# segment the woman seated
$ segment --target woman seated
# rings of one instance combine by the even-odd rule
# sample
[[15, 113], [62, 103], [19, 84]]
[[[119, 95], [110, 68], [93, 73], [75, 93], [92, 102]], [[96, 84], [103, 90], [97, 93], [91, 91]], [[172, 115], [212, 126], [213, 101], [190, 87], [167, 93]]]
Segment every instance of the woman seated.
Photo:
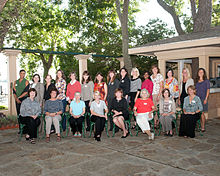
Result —
[[195, 86], [190, 85], [187, 90], [189, 96], [185, 97], [183, 106], [183, 110], [184, 114], [183, 113], [180, 119], [180, 123], [179, 136], [189, 137], [194, 138], [195, 136], [195, 128], [197, 120], [201, 119], [200, 118], [200, 114], [199, 114], [203, 109], [203, 107], [200, 99], [197, 95], [196, 97], [196, 91]]
[[34, 138], [37, 138], [37, 128], [40, 124], [40, 120], [38, 117], [41, 112], [40, 104], [35, 100], [36, 95], [37, 97], [37, 92], [34, 88], [30, 88], [28, 92], [28, 98], [27, 98], [22, 102], [20, 112], [20, 123], [25, 124], [27, 128], [27, 131], [26, 140], [31, 140], [29, 141], [33, 144], [35, 144], [35, 142]]
[[162, 97], [159, 104], [160, 117], [159, 120], [162, 126], [162, 129], [165, 134], [165, 136], [169, 136], [171, 137], [173, 136], [172, 127], [172, 120], [175, 119], [175, 115], [176, 109], [175, 102], [171, 96], [169, 89], [165, 89], [162, 91], [162, 95], [163, 99]]
[[53, 124], [55, 128], [57, 136], [57, 141], [58, 143], [61, 139], [60, 132], [60, 128], [59, 121], [61, 121], [61, 116], [63, 108], [63, 104], [61, 100], [59, 99], [57, 99], [58, 90], [54, 87], [55, 88], [51, 88], [50, 93], [50, 99], [45, 102], [44, 112], [46, 116], [45, 115], [46, 127], [46, 142], [50, 142], [50, 138], [51, 126]]
[[73, 135], [75, 136], [73, 137], [81, 137], [82, 129], [82, 124], [84, 119], [85, 109], [85, 105], [84, 101], [81, 101], [80, 99], [81, 97], [80, 92], [76, 92], [74, 96], [74, 101], [73, 99], [71, 103], [70, 104], [70, 112], [71, 116], [69, 120]]
[[101, 99], [100, 93], [97, 91], [95, 91], [94, 94], [94, 100], [91, 104], [90, 111], [91, 109], [91, 115], [92, 113], [91, 120], [93, 122], [95, 122], [95, 138], [97, 141], [101, 141], [100, 136], [101, 138], [101, 134], [104, 129], [107, 118], [108, 109], [104, 101], [99, 99]]
[[128, 120], [129, 118], [128, 106], [127, 101], [124, 97], [123, 99], [123, 93], [122, 89], [119, 88], [115, 90], [115, 97], [112, 101], [111, 108], [110, 106], [110, 111], [113, 112], [113, 121], [115, 124], [116, 125], [123, 130], [123, 136], [120, 138], [126, 138], [129, 134], [128, 130], [125, 127], [125, 125], [124, 120]]
[[136, 121], [138, 125], [141, 129], [143, 133], [147, 133], [149, 137], [149, 139], [154, 140], [154, 133], [151, 133], [150, 130], [150, 126], [148, 121], [152, 120], [153, 119], [153, 115], [152, 112], [153, 112], [155, 108], [153, 102], [151, 98], [149, 98], [150, 96], [149, 92], [145, 89], [146, 88], [142, 89], [140, 94], [141, 98], [138, 98], [134, 106], [134, 114], [136, 117]]

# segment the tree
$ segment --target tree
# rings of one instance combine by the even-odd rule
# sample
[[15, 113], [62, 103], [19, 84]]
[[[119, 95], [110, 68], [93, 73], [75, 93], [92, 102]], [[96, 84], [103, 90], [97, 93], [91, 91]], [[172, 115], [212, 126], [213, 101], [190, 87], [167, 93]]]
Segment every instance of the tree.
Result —
[[[58, 5], [54, 5], [54, 4], [46, 0], [41, 1], [41, 0], [33, 1], [28, 2], [28, 5], [26, 9], [23, 9], [19, 19], [16, 24], [12, 26], [8, 37], [8, 41], [15, 41], [13, 44], [14, 47], [21, 48], [36, 50], [57, 51], [58, 46], [64, 45], [68, 35], [68, 31], [64, 30], [65, 24], [64, 17], [63, 19], [64, 14], [60, 9]], [[44, 78], [47, 74], [52, 65], [55, 57], [53, 53], [46, 54], [41, 52], [39, 53], [35, 52], [35, 53], [27, 55], [22, 57], [22, 63], [21, 61], [23, 67], [27, 67], [33, 68], [29, 69], [29, 74], [33, 74], [37, 69], [33, 69], [42, 64], [44, 69]], [[28, 57], [28, 64], [24, 63], [26, 57]]]
[[1, 14], [0, 23], [0, 52], [2, 51], [4, 40], [11, 26], [11, 25], [15, 23], [19, 16], [20, 11], [22, 6], [24, 6], [24, 0], [2, 0], [0, 4], [0, 16]]
[[[129, 41], [128, 24], [128, 12], [130, 0], [125, 0], [123, 1], [123, 5], [121, 5], [120, 0], [116, 0], [116, 8], [119, 19], [121, 25], [122, 37], [122, 51], [125, 64], [125, 66], [128, 70], [129, 74], [131, 71], [132, 67], [132, 63], [130, 57], [128, 53], [129, 45]], [[123, 7], [121, 10], [121, 6]]]
[[[191, 14], [192, 26], [193, 27], [192, 31], [195, 32], [205, 31], [209, 30], [211, 26], [212, 8], [212, 0], [190, 0], [191, 10]], [[181, 9], [184, 5], [184, 1], [182, 0], [157, 0], [158, 4], [172, 16], [175, 26], [176, 29], [179, 35], [182, 35], [186, 33], [181, 24], [181, 22], [180, 18], [185, 16], [186, 18], [186, 15], [181, 12]], [[186, 22], [188, 24], [190, 25], [189, 21], [188, 23]]]

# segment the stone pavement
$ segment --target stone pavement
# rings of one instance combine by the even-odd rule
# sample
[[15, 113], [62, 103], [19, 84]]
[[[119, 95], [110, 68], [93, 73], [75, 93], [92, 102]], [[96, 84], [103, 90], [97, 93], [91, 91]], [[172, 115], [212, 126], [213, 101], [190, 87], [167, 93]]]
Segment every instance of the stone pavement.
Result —
[[187, 139], [176, 136], [172, 137], [156, 136], [154, 141], [149, 141], [145, 134], [139, 133], [138, 137], [134, 136], [123, 139], [120, 138], [122, 133], [118, 132], [114, 138], [107, 138], [105, 132], [103, 132], [102, 142], [97, 142], [92, 138], [74, 138], [70, 136], [57, 143], [54, 134], [51, 138], [51, 142], [47, 143], [42, 138], [34, 145], [27, 142], [23, 139], [18, 143], [17, 129], [0, 131], [0, 175], [5, 176], [19, 176], [27, 175], [36, 176], [41, 175], [64, 176], [112, 176], [196, 176], [205, 175], [216, 176], [220, 175], [220, 118], [209, 120], [206, 127], [207, 131], [201, 137], [197, 131], [196, 138], [192, 139], [188, 138]]

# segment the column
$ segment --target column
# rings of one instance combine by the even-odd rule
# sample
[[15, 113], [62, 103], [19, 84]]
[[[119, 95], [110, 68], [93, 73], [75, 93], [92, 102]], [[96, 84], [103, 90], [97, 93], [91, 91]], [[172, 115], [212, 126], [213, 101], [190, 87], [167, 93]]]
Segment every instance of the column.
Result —
[[116, 59], [120, 62], [120, 68], [123, 68], [125, 64], [124, 62], [124, 58], [122, 57]]
[[20, 55], [21, 51], [19, 50], [4, 50], [3, 52], [8, 58], [8, 89], [8, 106], [9, 114], [12, 115], [17, 115], [15, 103], [15, 99], [14, 98], [12, 89], [13, 83], [16, 79], [17, 81], [17, 75], [16, 64], [16, 60], [19, 53]]
[[165, 79], [166, 75], [166, 60], [159, 59], [157, 56], [158, 60], [158, 66], [160, 70], [160, 72], [163, 76]]
[[88, 59], [92, 56], [90, 55], [78, 55], [74, 56], [79, 60], [79, 81], [81, 82], [83, 72], [87, 70], [88, 69], [87, 66], [87, 59]]
[[203, 56], [199, 56], [199, 68], [204, 68], [206, 71], [208, 79], [209, 77], [209, 56], [207, 55], [201, 55]]
[[184, 67], [184, 60], [180, 60], [179, 62], [178, 60], [178, 79], [179, 83], [182, 78], [182, 71]]

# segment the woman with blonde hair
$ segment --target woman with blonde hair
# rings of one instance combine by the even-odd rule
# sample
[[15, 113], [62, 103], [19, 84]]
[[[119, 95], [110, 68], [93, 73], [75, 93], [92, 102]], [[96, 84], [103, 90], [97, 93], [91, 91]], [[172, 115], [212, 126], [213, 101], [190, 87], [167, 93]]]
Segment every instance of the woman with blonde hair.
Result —
[[149, 92], [145, 89], [142, 89], [140, 93], [141, 98], [138, 98], [134, 106], [134, 113], [136, 117], [136, 120], [138, 125], [141, 129], [143, 132], [148, 134], [150, 140], [154, 140], [154, 133], [151, 133], [150, 130], [150, 126], [148, 121], [153, 119], [153, 112], [155, 108], [152, 99], [149, 98], [150, 96]]
[[188, 68], [183, 68], [182, 73], [182, 78], [180, 82], [179, 91], [179, 100], [178, 98], [179, 103], [181, 106], [182, 107], [184, 102], [184, 98], [188, 96], [187, 91], [188, 87], [192, 85], [194, 85], [194, 83], [193, 79], [192, 79]]

